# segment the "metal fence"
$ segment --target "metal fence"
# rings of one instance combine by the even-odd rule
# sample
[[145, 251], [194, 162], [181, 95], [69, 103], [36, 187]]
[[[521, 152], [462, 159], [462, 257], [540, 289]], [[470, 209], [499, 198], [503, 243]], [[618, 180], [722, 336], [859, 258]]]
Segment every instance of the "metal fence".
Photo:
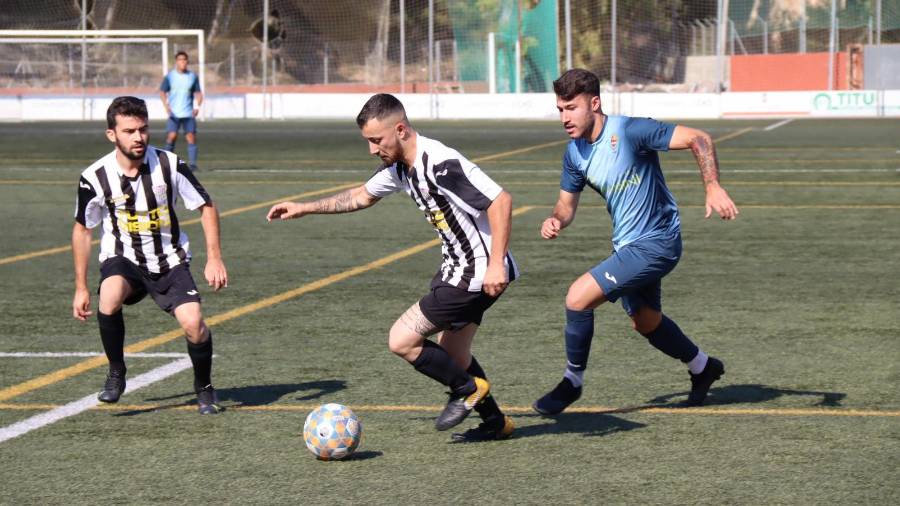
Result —
[[[28, 94], [42, 92], [64, 93], [117, 88], [153, 90], [178, 49], [190, 53], [196, 71], [199, 50], [195, 37], [168, 36], [162, 41], [135, 33], [129, 39], [109, 40], [89, 34], [101, 30], [203, 29], [206, 92], [223, 94], [271, 90], [323, 92], [374, 91], [452, 93], [482, 92], [513, 93], [550, 91], [552, 80], [565, 68], [584, 67], [597, 73], [608, 91], [717, 91], [729, 89], [731, 57], [764, 54], [845, 53], [858, 47], [900, 44], [900, 0], [456, 0], [214, 0], [198, 2], [167, 0], [5, 0], [0, 17], [0, 30], [87, 30], [85, 35], [54, 41], [26, 37], [13, 40], [0, 36], [0, 89]], [[834, 88], [835, 67], [845, 61], [832, 56], [824, 70]]]

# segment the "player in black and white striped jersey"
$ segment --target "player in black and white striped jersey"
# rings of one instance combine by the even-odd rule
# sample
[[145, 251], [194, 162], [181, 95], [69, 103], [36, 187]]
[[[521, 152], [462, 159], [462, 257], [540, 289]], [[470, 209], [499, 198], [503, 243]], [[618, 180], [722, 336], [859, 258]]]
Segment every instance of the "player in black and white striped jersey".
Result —
[[227, 285], [227, 272], [221, 257], [218, 213], [208, 194], [184, 162], [171, 153], [148, 145], [147, 109], [143, 100], [133, 97], [117, 97], [107, 111], [107, 137], [117, 147], [83, 171], [79, 181], [72, 241], [75, 269], [75, 295], [73, 301], [73, 317], [85, 321], [90, 314], [90, 293], [87, 287], [87, 269], [91, 246], [91, 229], [102, 224], [100, 247], [101, 275], [99, 293], [98, 320], [102, 343], [109, 362], [107, 379], [98, 397], [102, 402], [116, 402], [124, 391], [126, 370], [123, 353], [125, 329], [121, 306], [137, 303], [149, 294], [161, 308], [174, 316], [185, 331], [189, 355], [193, 363], [199, 411], [205, 415], [221, 411], [211, 381], [212, 343], [210, 331], [202, 319], [199, 293], [189, 271], [190, 253], [188, 237], [180, 228], [174, 205], [180, 200], [188, 210], [200, 209], [207, 249], [206, 279], [216, 291]]
[[[450, 388], [452, 397], [436, 421], [437, 430], [446, 430], [460, 423], [474, 408], [484, 420], [479, 426], [452, 436], [453, 440], [463, 442], [507, 438], [514, 432], [512, 420], [503, 414], [490, 392], [490, 386], [480, 365], [471, 354], [471, 343], [486, 311], [518, 275], [518, 269], [508, 247], [511, 224], [511, 197], [476, 165], [454, 150], [435, 140], [424, 137], [411, 127], [402, 104], [391, 94], [377, 94], [370, 98], [357, 117], [357, 123], [369, 143], [370, 153], [380, 157], [383, 163], [366, 183], [331, 197], [312, 202], [275, 204], [267, 215], [268, 220], [298, 218], [308, 214], [329, 214], [350, 212], [369, 207], [392, 193], [404, 191], [412, 198], [441, 239], [443, 260], [427, 294], [409, 308], [393, 325], [389, 334], [389, 349], [412, 364], [418, 371]], [[427, 338], [438, 333], [437, 344]]]

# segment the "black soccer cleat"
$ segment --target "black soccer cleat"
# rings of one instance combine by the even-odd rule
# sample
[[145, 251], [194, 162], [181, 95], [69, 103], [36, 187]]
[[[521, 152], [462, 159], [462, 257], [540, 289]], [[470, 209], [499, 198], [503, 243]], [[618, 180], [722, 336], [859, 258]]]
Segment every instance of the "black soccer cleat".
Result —
[[563, 378], [555, 388], [534, 402], [532, 406], [535, 411], [542, 415], [553, 415], [561, 413], [570, 405], [580, 398], [582, 391], [582, 387], [575, 387], [573, 383], [567, 378]]
[[489, 393], [490, 389], [489, 383], [483, 378], [475, 377], [474, 380], [476, 387], [475, 391], [468, 395], [451, 397], [444, 409], [435, 422], [435, 426], [437, 430], [442, 431], [452, 428], [462, 422], [471, 412], [474, 407], [485, 399]]
[[98, 394], [98, 400], [105, 403], [117, 403], [126, 388], [125, 371], [111, 370], [108, 374], [102, 390]]
[[701, 406], [704, 402], [713, 383], [720, 378], [725, 373], [724, 365], [721, 361], [713, 357], [709, 357], [706, 365], [704, 369], [701, 373], [697, 374], [690, 373], [691, 385], [691, 390], [685, 405], [688, 406]]
[[224, 411], [224, 408], [219, 404], [215, 390], [211, 385], [207, 385], [197, 390], [197, 399], [198, 409], [200, 414], [216, 414]]
[[452, 433], [451, 438], [452, 442], [460, 443], [481, 442], [507, 439], [514, 433], [515, 426], [511, 418], [505, 415], [496, 423], [482, 422], [476, 427], [467, 430], [461, 433]]

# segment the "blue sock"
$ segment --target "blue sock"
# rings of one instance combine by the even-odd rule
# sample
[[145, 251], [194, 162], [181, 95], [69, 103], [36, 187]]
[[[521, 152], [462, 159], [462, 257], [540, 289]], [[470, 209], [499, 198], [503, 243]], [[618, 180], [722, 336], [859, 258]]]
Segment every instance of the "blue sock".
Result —
[[649, 333], [643, 334], [648, 340], [650, 344], [670, 357], [678, 359], [684, 363], [688, 363], [698, 355], [699, 349], [681, 330], [676, 323], [663, 314], [660, 325], [656, 329]]
[[578, 372], [586, 370], [594, 328], [594, 310], [574, 310], [566, 309], [566, 325], [565, 332], [566, 352], [568, 364], [567, 369]]
[[194, 167], [197, 163], [197, 147], [196, 143], [188, 143], [188, 148], [189, 164]]
[[165, 147], [166, 152], [167, 151], [174, 152], [175, 148], [175, 144], [174, 142], [172, 143], [167, 143]]

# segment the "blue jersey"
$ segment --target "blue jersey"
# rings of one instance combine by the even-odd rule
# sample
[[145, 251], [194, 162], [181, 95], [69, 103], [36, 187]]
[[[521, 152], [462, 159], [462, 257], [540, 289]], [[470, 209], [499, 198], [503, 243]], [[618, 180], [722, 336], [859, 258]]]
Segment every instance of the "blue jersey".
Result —
[[647, 118], [635, 118], [624, 116], [607, 116], [603, 129], [595, 142], [591, 143], [583, 139], [571, 140], [563, 157], [563, 167], [560, 186], [565, 192], [578, 193], [587, 185], [594, 189], [606, 200], [607, 208], [612, 220], [612, 241], [615, 251], [633, 241], [658, 234], [676, 234], [680, 232], [680, 222], [676, 203], [665, 182], [661, 169], [657, 152], [667, 150], [676, 126]]
[[196, 74], [189, 70], [184, 73], [172, 69], [164, 78], [160, 86], [161, 91], [168, 93], [168, 103], [173, 117], [180, 118], [188, 118], [193, 117], [193, 100], [194, 92], [201, 92], [199, 80]]

